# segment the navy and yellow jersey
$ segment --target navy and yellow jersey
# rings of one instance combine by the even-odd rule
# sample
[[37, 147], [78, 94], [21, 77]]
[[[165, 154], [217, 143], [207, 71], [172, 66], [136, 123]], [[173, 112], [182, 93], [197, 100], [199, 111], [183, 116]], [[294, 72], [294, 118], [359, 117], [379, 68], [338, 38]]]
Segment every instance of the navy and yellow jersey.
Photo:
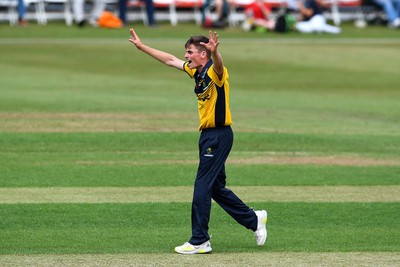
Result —
[[229, 76], [227, 70], [224, 66], [224, 71], [221, 80], [219, 78], [213, 67], [213, 63], [211, 59], [202, 70], [200, 73], [195, 69], [190, 69], [187, 62], [185, 62], [183, 68], [185, 72], [189, 74], [190, 77], [195, 79], [195, 87], [194, 91], [197, 97], [199, 117], [200, 119], [200, 125], [199, 130], [200, 130], [222, 126], [227, 126], [232, 124], [232, 119], [229, 104], [229, 84], [228, 80]]

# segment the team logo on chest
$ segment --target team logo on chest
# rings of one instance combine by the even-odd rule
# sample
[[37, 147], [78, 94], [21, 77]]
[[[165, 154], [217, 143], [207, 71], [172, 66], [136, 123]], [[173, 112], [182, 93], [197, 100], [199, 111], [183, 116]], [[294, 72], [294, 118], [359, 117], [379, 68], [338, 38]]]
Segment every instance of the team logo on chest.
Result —
[[205, 101], [210, 99], [210, 93], [206, 91], [209, 87], [209, 85], [206, 85], [204, 79], [199, 79], [196, 85], [195, 91], [197, 96], [198, 101], [200, 101], [205, 102]]
[[197, 86], [196, 84], [197, 88], [204, 88], [205, 87], [204, 84], [204, 79], [201, 79], [197, 81]]

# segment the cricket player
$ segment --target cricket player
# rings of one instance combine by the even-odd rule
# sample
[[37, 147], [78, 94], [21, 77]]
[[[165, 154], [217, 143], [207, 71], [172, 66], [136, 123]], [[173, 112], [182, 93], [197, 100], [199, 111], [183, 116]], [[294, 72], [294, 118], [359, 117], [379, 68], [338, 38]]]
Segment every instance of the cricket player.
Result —
[[219, 42], [217, 33], [209, 32], [208, 36], [191, 36], [185, 45], [185, 61], [170, 54], [145, 45], [140, 39], [134, 29], [130, 29], [131, 36], [129, 40], [138, 49], [164, 64], [184, 72], [194, 79], [195, 85], [194, 92], [197, 99], [200, 122], [199, 157], [199, 164], [194, 187], [191, 216], [192, 230], [192, 235], [189, 241], [180, 246], [175, 247], [175, 252], [182, 254], [195, 254], [211, 252], [210, 236], [208, 232], [212, 198], [232, 217], [241, 225], [253, 231], [256, 238], [257, 245], [261, 246], [265, 243], [267, 236], [266, 224], [267, 220], [267, 212], [263, 210], [255, 211], [242, 202], [232, 191], [225, 187], [226, 183], [225, 164], [233, 143], [232, 118], [229, 103], [229, 75], [226, 67], [224, 67], [222, 56], [218, 51]]

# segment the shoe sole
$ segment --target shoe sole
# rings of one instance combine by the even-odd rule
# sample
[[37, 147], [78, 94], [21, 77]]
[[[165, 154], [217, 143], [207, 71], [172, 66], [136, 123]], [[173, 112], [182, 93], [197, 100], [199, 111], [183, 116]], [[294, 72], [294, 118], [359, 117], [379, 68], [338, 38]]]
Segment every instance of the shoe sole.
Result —
[[191, 255], [194, 254], [204, 254], [211, 253], [212, 251], [212, 249], [209, 250], [201, 249], [190, 251], [179, 251], [175, 249], [175, 252], [179, 254]]

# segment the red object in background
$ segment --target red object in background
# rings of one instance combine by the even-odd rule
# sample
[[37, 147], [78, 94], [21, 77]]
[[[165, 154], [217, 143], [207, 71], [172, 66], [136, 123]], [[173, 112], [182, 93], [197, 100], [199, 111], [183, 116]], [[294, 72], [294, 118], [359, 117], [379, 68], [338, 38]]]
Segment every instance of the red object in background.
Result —
[[[260, 6], [260, 3], [259, 3], [256, 1], [246, 6], [245, 11], [247, 14], [252, 13], [254, 18], [257, 19], [266, 19], [266, 18]], [[271, 11], [271, 9], [268, 3], [262, 3], [266, 9], [269, 14]]]

